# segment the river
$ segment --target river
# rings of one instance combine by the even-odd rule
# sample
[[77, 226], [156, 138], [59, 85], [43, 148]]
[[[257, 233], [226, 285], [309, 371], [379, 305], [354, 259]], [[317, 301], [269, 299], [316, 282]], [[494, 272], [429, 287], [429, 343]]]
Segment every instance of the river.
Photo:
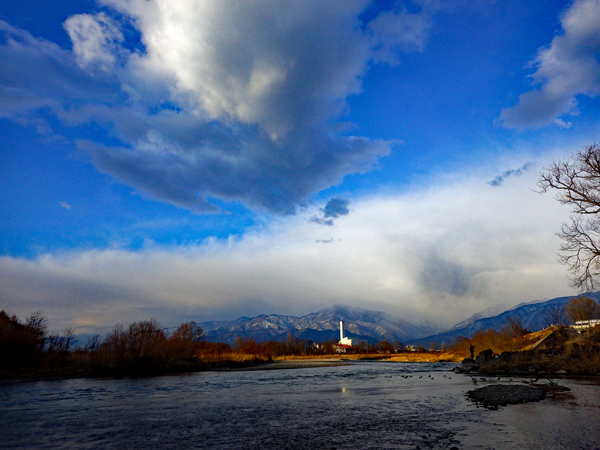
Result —
[[5, 449], [320, 449], [574, 449], [600, 449], [600, 387], [597, 381], [560, 380], [560, 384], [569, 387], [571, 391], [534, 403], [507, 406], [494, 411], [473, 405], [464, 395], [468, 390], [501, 381], [473, 381], [470, 377], [449, 372], [453, 364], [435, 363], [354, 362], [344, 366], [258, 371], [209, 372], [141, 379], [78, 379], [9, 383], [0, 386], [0, 448]]

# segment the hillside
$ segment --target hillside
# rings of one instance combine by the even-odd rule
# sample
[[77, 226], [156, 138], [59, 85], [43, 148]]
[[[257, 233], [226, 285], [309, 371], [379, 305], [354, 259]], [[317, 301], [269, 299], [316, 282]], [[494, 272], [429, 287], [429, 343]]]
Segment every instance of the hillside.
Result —
[[[458, 337], [471, 337], [476, 331], [492, 329], [498, 331], [507, 324], [509, 318], [516, 319], [520, 319], [524, 327], [533, 332], [539, 331], [552, 324], [548, 323], [547, 316], [551, 308], [557, 305], [563, 307], [573, 296], [556, 298], [546, 301], [540, 301], [529, 303], [522, 303], [508, 310], [496, 315], [473, 320], [468, 319], [456, 325], [448, 331], [417, 339], [410, 342], [414, 344], [426, 346], [433, 342], [439, 345], [444, 344], [449, 344]], [[597, 300], [600, 299], [600, 293], [588, 293], [587, 295]]]

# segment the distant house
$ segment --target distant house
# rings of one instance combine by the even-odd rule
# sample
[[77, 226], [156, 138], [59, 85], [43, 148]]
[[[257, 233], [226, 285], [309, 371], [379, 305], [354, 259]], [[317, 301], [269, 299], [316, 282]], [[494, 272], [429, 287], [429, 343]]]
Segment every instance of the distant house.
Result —
[[600, 325], [600, 319], [594, 319], [592, 320], [576, 321], [574, 325], [570, 326], [574, 329], [580, 333], [586, 331], [590, 328]]

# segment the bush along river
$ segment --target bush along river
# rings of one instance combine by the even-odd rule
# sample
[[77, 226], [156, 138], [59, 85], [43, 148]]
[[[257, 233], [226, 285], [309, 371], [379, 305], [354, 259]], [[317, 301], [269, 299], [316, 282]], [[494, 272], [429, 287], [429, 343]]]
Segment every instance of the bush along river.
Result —
[[370, 361], [334, 366], [310, 367], [293, 370], [263, 370], [207, 372], [137, 379], [77, 379], [5, 383], [0, 386], [0, 449], [380, 449], [597, 449], [600, 445], [600, 389], [597, 379], [572, 379], [552, 380], [571, 390], [551, 391], [539, 401], [488, 408], [468, 397], [466, 392], [488, 386], [524, 384], [522, 379], [472, 377], [451, 372], [454, 363], [399, 363]]

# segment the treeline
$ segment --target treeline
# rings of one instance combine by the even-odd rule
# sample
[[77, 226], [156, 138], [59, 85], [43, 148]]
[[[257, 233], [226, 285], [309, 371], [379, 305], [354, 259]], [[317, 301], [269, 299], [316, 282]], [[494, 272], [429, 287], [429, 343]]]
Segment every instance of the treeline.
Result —
[[72, 327], [61, 334], [47, 334], [47, 319], [39, 312], [33, 314], [22, 323], [16, 316], [0, 311], [0, 375], [4, 377], [91, 376], [142, 376], [173, 372], [197, 371], [209, 368], [246, 365], [266, 360], [257, 356], [242, 355], [233, 351], [228, 345], [205, 342], [202, 328], [192, 322], [182, 323], [170, 334], [154, 319], [132, 323], [126, 327], [120, 324], [114, 326], [104, 339], [96, 335], [82, 345], [78, 345]]
[[[271, 359], [284, 356], [321, 356], [334, 355], [337, 353], [338, 341], [332, 340], [320, 343], [316, 343], [310, 339], [297, 339], [289, 332], [285, 342], [275, 341], [270, 341], [258, 343], [250, 338], [243, 338], [239, 337], [234, 340], [232, 347], [233, 350], [240, 353], [260, 355]], [[404, 345], [397, 341], [390, 342], [384, 340], [374, 344], [361, 341], [355, 346], [345, 349], [345, 353], [352, 354], [396, 353], [403, 350]]]
[[[271, 361], [275, 358], [289, 356], [323, 356], [336, 354], [336, 342], [330, 341], [316, 345], [312, 340], [296, 339], [290, 332], [285, 342], [272, 341], [259, 343], [247, 338], [236, 338], [231, 346], [224, 343], [212, 343], [204, 340], [204, 331], [194, 322], [183, 323], [171, 332], [167, 332], [156, 319], [131, 323], [127, 326], [116, 324], [103, 340], [98, 334], [84, 343], [77, 343], [73, 328], [69, 328], [62, 333], [50, 335], [47, 331], [47, 319], [39, 312], [33, 313], [23, 323], [15, 316], [0, 310], [0, 377], [75, 376], [141, 376], [175, 372], [182, 372], [231, 367], [240, 367]], [[360, 343], [355, 347], [345, 350], [349, 353], [388, 353], [397, 352], [404, 346], [400, 343], [383, 341], [376, 344]]]
[[7, 370], [27, 366], [33, 366], [39, 363], [45, 346], [46, 338], [46, 319], [39, 313], [32, 314], [25, 323], [21, 323], [16, 316], [9, 316], [3, 309], [0, 313], [0, 369]]

